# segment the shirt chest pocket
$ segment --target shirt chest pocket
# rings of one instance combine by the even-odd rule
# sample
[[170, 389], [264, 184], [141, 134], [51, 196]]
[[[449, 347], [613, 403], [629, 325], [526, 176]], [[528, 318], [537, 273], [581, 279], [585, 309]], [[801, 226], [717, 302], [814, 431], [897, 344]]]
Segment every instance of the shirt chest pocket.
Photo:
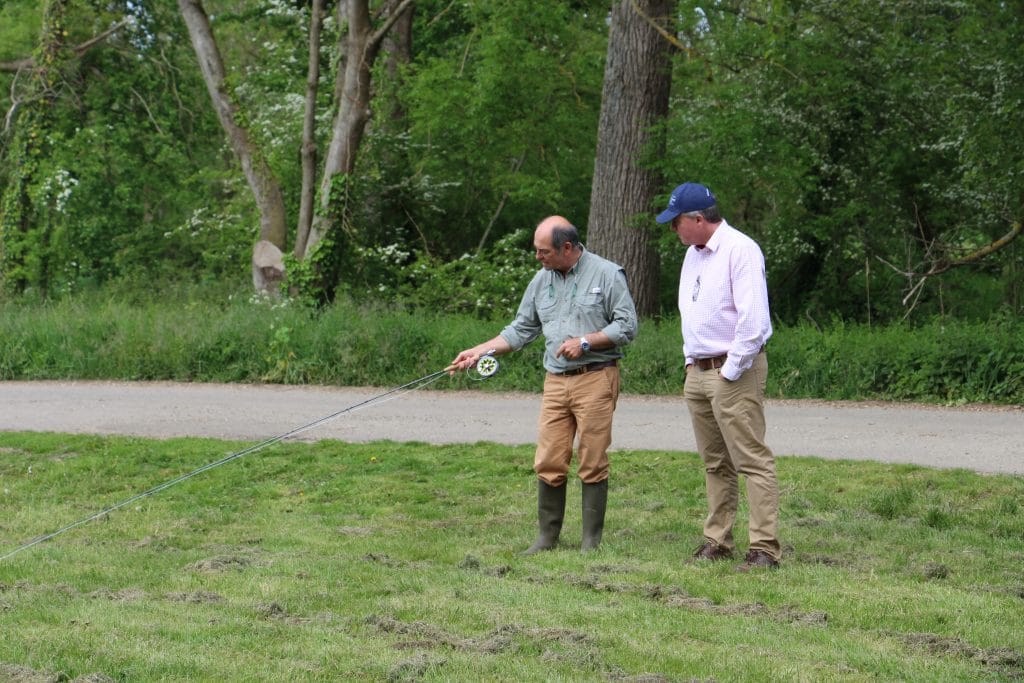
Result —
[[584, 315], [590, 315], [599, 314], [603, 312], [605, 304], [604, 294], [601, 292], [590, 292], [579, 297], [577, 304], [582, 311]]
[[555, 299], [545, 298], [543, 301], [537, 302], [537, 308], [538, 316], [542, 324], [546, 324], [554, 320], [557, 316], [557, 302]]

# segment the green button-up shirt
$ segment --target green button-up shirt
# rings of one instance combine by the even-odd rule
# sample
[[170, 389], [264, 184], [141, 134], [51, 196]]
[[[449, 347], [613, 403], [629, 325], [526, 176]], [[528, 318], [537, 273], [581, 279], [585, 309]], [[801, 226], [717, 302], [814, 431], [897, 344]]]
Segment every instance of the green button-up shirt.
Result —
[[[580, 259], [564, 276], [559, 271], [542, 269], [532, 279], [525, 292], [515, 318], [500, 334], [514, 350], [518, 350], [542, 334], [545, 338], [544, 368], [550, 372], [559, 373], [590, 363], [620, 358], [623, 354], [620, 348], [635, 339], [638, 324], [635, 306], [628, 288], [624, 270], [618, 265], [584, 249]], [[616, 346], [599, 350], [593, 350], [574, 360], [554, 356], [565, 339], [581, 337], [599, 331], [604, 332]]]

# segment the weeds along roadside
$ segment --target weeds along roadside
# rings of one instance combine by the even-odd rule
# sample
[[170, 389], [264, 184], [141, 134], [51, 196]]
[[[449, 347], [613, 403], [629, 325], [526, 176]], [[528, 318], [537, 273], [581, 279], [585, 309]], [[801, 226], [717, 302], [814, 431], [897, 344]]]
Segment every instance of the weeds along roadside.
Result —
[[[462, 349], [498, 333], [507, 320], [379, 306], [360, 306], [344, 300], [318, 311], [290, 302], [280, 303], [236, 297], [217, 304], [202, 299], [190, 303], [124, 302], [92, 296], [41, 304], [0, 302], [0, 380], [67, 379], [271, 383], [353, 386], [396, 386], [443, 367]], [[777, 326], [769, 347], [770, 370], [767, 390], [769, 397], [839, 400], [882, 400], [953, 404], [981, 403], [1024, 404], [1024, 323], [1008, 316], [982, 322], [935, 320], [923, 324], [857, 325], [837, 321], [822, 329], [813, 325]], [[638, 339], [627, 348], [623, 369], [623, 391], [635, 394], [678, 395], [683, 374], [678, 317], [642, 321]], [[542, 344], [538, 341], [502, 361], [502, 371], [483, 386], [484, 391], [540, 391]]]

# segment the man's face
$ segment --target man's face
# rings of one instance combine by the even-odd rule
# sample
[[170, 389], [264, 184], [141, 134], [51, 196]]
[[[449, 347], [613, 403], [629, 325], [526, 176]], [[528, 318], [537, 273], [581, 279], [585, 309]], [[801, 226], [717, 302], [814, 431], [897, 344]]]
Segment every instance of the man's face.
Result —
[[553, 247], [550, 233], [543, 235], [535, 235], [534, 243], [535, 257], [546, 270], [558, 270], [563, 272], [573, 265], [569, 262], [572, 249], [572, 244], [568, 242], [562, 245], [561, 249], [557, 250]]
[[706, 243], [706, 221], [702, 215], [696, 215], [680, 214], [672, 220], [671, 227], [675, 231], [681, 242], [685, 245], [702, 244]]

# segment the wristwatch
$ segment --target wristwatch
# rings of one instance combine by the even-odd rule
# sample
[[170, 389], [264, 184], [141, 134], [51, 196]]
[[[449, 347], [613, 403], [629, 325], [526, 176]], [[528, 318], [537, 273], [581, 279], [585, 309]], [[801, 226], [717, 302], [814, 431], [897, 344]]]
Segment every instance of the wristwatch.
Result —
[[582, 352], [586, 353], [590, 351], [591, 347], [590, 343], [585, 336], [580, 338], [580, 344]]

